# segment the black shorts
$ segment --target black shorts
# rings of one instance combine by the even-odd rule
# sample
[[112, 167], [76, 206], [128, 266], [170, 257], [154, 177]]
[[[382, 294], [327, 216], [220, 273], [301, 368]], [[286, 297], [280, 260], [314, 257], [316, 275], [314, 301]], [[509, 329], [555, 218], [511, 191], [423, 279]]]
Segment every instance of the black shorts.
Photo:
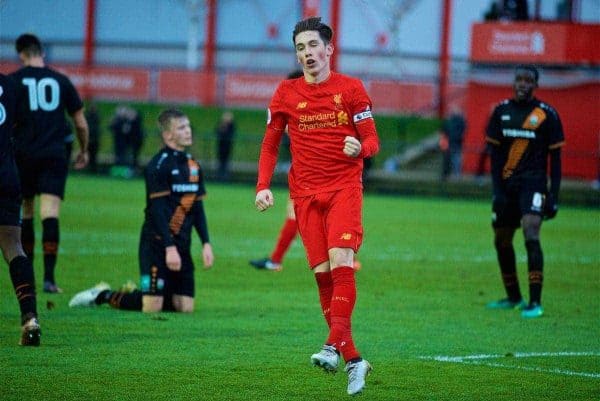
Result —
[[0, 197], [0, 226], [21, 226], [21, 201], [14, 198], [8, 198]]
[[177, 246], [181, 259], [182, 265], [180, 271], [173, 271], [167, 268], [165, 260], [165, 248], [161, 241], [156, 239], [151, 235], [142, 231], [139, 247], [139, 253], [140, 273], [141, 277], [140, 284], [143, 295], [161, 296], [164, 297], [164, 303], [163, 310], [168, 310], [172, 296], [176, 295], [195, 297], [194, 267], [189, 246]]
[[8, 158], [5, 160], [0, 160], [0, 225], [13, 226], [20, 226], [21, 222], [21, 205], [22, 201], [21, 194], [21, 190], [16, 166], [12, 158]]
[[492, 221], [493, 228], [518, 228], [521, 224], [521, 219], [523, 215], [528, 214], [538, 215], [543, 217], [544, 206], [547, 193], [545, 182], [539, 181], [533, 181], [513, 185], [507, 187], [507, 201], [505, 207], [501, 210], [493, 214]]
[[17, 159], [17, 162], [22, 190], [23, 198], [31, 198], [39, 194], [52, 194], [64, 199], [65, 188], [68, 171], [68, 163], [66, 159], [62, 158], [26, 159]]

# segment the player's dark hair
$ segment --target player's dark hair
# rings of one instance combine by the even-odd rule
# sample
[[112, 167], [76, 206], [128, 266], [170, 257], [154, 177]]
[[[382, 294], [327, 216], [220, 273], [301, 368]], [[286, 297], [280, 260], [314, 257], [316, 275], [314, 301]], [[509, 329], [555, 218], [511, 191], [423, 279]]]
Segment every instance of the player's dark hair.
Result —
[[17, 54], [24, 53], [29, 56], [38, 56], [43, 54], [43, 48], [41, 42], [38, 37], [30, 33], [26, 33], [19, 36], [15, 43], [15, 47]]
[[303, 70], [299, 69], [291, 72], [287, 75], [287, 79], [294, 79], [299, 78], [304, 76]]
[[531, 65], [523, 64], [519, 65], [517, 65], [515, 69], [515, 73], [518, 70], [525, 70], [531, 72], [534, 76], [535, 81], [537, 84], [539, 77], [539, 72], [537, 68]]
[[161, 112], [158, 117], [158, 123], [162, 131], [168, 131], [170, 128], [170, 124], [172, 119], [181, 118], [186, 117], [186, 114], [181, 111], [177, 109], [166, 109]]
[[293, 43], [295, 46], [295, 38], [299, 33], [307, 31], [318, 31], [320, 37], [326, 45], [331, 42], [333, 35], [333, 30], [327, 25], [321, 22], [321, 17], [311, 17], [298, 22], [295, 26], [293, 33]]

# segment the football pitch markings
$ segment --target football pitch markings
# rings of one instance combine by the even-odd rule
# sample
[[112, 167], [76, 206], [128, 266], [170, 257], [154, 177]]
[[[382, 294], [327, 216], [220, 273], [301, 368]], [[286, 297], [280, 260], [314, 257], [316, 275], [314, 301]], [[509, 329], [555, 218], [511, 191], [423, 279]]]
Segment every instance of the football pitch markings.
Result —
[[557, 368], [550, 368], [535, 366], [513, 365], [500, 362], [495, 362], [494, 360], [510, 358], [519, 359], [544, 357], [549, 358], [578, 357], [600, 357], [600, 352], [541, 352], [523, 353], [493, 354], [482, 354], [462, 356], [445, 356], [441, 355], [435, 356], [420, 356], [419, 359], [441, 362], [485, 366], [497, 368], [515, 369], [538, 372], [551, 373], [569, 376], [576, 376], [600, 379], [600, 373], [594, 372], [581, 372]]

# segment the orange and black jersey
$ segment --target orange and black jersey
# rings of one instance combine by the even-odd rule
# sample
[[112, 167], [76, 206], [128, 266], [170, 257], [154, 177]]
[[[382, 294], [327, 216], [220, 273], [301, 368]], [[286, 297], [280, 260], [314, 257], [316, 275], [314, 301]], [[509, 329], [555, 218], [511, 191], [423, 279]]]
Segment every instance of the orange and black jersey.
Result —
[[486, 130], [486, 141], [494, 146], [502, 164], [501, 179], [506, 180], [522, 178], [546, 179], [548, 154], [550, 150], [560, 148], [564, 143], [564, 135], [562, 125], [556, 110], [549, 105], [535, 98], [528, 102], [517, 102], [512, 99], [503, 101], [494, 109]]
[[72, 114], [83, 107], [82, 101], [76, 89], [68, 77], [48, 67], [36, 67], [26, 66], [10, 74], [17, 84], [21, 93], [26, 100], [28, 115], [23, 124], [18, 124], [15, 132], [16, 150], [17, 157], [21, 159], [44, 158], [55, 158], [66, 157], [65, 146], [65, 136], [70, 135], [70, 127], [66, 119], [65, 112]]
[[146, 198], [145, 220], [143, 230], [155, 237], [159, 237], [165, 246], [178, 245], [189, 245], [191, 238], [191, 227], [195, 227], [203, 244], [209, 241], [207, 225], [202, 200], [206, 193], [204, 185], [202, 171], [199, 164], [190, 154], [165, 147], [151, 159], [145, 170]]

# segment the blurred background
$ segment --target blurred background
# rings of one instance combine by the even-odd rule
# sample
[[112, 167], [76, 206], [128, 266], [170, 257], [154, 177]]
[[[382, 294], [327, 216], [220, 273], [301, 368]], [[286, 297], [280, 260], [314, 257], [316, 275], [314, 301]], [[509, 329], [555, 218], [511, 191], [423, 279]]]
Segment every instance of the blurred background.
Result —
[[[567, 139], [564, 161], [566, 199], [576, 203], [599, 205], [600, 79], [600, 0], [218, 0], [0, 0], [0, 71], [7, 73], [20, 67], [13, 43], [22, 32], [36, 33], [44, 43], [47, 63], [70, 77], [86, 101], [97, 153], [91, 172], [126, 177], [138, 175], [148, 157], [160, 146], [155, 120], [159, 110], [166, 105], [177, 105], [190, 114], [196, 137], [192, 152], [203, 162], [209, 178], [233, 181], [253, 181], [270, 97], [280, 80], [297, 67], [290, 35], [296, 22], [307, 16], [319, 15], [335, 29], [333, 69], [362, 79], [372, 99], [383, 151], [368, 163], [367, 188], [382, 191], [477, 196], [489, 196], [488, 164], [483, 141], [485, 124], [494, 105], [512, 95], [511, 84], [514, 65], [531, 62], [542, 70], [538, 97], [555, 106], [562, 117]], [[462, 127], [452, 139], [442, 132], [443, 123], [453, 117]], [[288, 158], [283, 145], [277, 180], [284, 183]]]

